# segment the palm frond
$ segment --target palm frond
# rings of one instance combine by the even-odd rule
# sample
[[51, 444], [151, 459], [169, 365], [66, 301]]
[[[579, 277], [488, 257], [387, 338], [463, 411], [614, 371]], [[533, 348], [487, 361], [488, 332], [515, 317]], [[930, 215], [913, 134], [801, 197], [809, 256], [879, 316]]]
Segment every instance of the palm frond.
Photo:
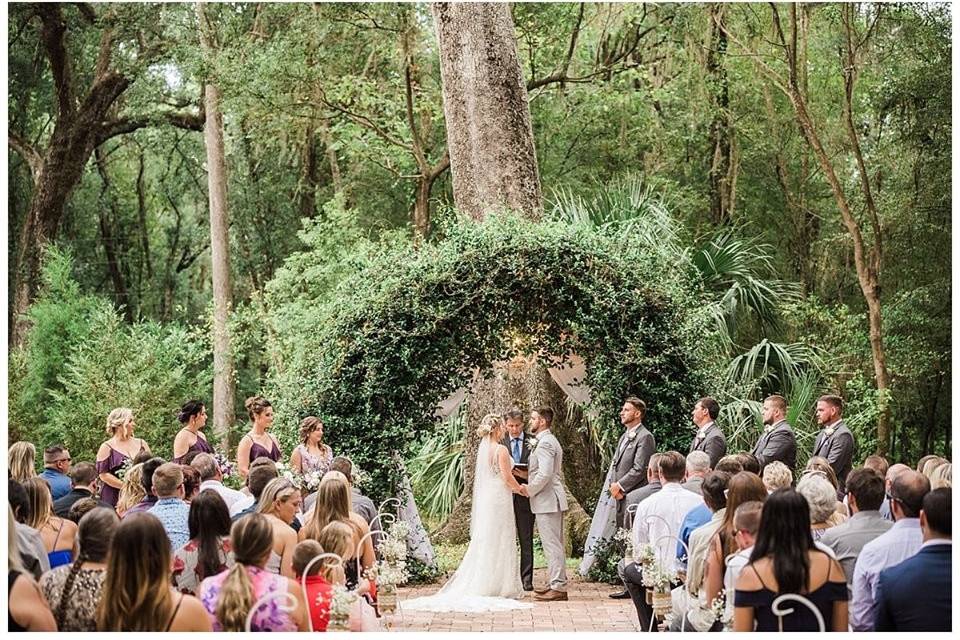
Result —
[[418, 453], [413, 457], [408, 466], [410, 478], [419, 507], [432, 518], [443, 519], [452, 511], [454, 504], [462, 492], [464, 483], [464, 453], [465, 405], [461, 405], [458, 410], [443, 420], [438, 431], [423, 442]]
[[814, 348], [802, 343], [778, 343], [763, 339], [749, 350], [733, 359], [728, 366], [727, 375], [727, 385], [732, 388], [754, 385], [758, 387], [772, 387], [782, 389], [792, 388], [809, 369], [821, 373], [825, 368], [822, 358]]

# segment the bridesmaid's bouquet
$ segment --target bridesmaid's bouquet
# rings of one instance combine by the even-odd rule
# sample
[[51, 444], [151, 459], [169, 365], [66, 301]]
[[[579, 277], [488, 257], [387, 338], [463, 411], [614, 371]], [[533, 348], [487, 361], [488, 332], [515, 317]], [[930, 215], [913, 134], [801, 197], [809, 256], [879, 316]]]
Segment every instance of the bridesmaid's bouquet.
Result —
[[323, 474], [318, 471], [312, 471], [302, 474], [300, 486], [310, 492], [314, 492], [318, 489], [323, 476]]
[[234, 476], [236, 465], [228, 459], [226, 455], [217, 452], [212, 455], [224, 479]]
[[113, 474], [118, 480], [123, 481], [126, 474], [134, 465], [133, 460], [129, 458], [126, 458], [121, 465]]

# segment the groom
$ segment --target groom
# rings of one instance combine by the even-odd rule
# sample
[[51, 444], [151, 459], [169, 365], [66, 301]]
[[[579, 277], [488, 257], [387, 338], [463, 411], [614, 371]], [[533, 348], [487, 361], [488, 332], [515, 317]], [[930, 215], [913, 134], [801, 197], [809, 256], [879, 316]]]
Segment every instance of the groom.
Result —
[[554, 415], [553, 410], [547, 406], [532, 412], [530, 423], [537, 440], [529, 459], [529, 483], [522, 487], [521, 494], [529, 496], [531, 510], [535, 516], [537, 527], [548, 566], [549, 580], [547, 589], [535, 590], [534, 599], [538, 601], [567, 601], [565, 565], [565, 553], [563, 535], [563, 512], [568, 509], [566, 494], [562, 482], [562, 465], [563, 453], [559, 442], [550, 430]]

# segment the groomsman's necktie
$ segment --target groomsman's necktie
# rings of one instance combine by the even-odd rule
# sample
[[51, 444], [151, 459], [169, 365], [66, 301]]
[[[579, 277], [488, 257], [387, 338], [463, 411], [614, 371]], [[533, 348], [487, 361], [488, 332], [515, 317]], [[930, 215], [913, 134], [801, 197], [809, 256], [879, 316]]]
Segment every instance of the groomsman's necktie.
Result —
[[513, 457], [515, 462], [519, 463], [521, 458], [520, 441], [522, 440], [519, 438], [512, 439], [513, 449]]

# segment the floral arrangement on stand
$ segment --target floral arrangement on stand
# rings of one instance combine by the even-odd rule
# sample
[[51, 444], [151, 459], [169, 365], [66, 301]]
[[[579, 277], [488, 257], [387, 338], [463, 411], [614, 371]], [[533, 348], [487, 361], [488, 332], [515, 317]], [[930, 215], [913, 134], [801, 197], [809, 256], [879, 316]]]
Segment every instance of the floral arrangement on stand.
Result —
[[409, 525], [403, 521], [395, 521], [383, 535], [378, 546], [380, 557], [375, 566], [375, 574], [377, 582], [377, 603], [381, 614], [390, 614], [396, 612], [397, 602], [397, 587], [405, 583], [409, 577], [406, 566], [407, 556], [407, 540], [410, 530]]
[[663, 567], [657, 558], [655, 548], [648, 544], [642, 546], [636, 560], [641, 566], [642, 585], [648, 588], [648, 601], [653, 607], [654, 615], [663, 621], [672, 609], [672, 600], [670, 591], [672, 583], [679, 582], [679, 578], [676, 570]]
[[619, 528], [613, 537], [613, 543], [620, 545], [623, 549], [623, 560], [625, 565], [636, 562], [634, 546], [633, 545], [632, 530], [625, 528]]
[[328, 631], [350, 631], [350, 614], [354, 605], [359, 597], [356, 592], [348, 590], [344, 585], [333, 585], [329, 611], [329, 616]]
[[732, 631], [733, 619], [732, 613], [728, 613], [726, 607], [726, 592], [722, 588], [718, 595], [710, 604], [709, 610], [713, 615], [713, 619], [722, 623], [724, 627], [724, 631]]

